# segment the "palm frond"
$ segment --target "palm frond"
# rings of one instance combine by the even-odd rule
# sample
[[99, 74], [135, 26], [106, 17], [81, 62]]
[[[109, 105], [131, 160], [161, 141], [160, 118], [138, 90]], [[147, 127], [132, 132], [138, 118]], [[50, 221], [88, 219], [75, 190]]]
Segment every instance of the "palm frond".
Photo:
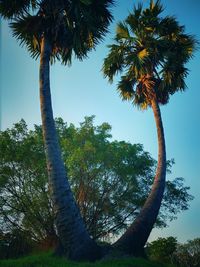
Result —
[[188, 70], [182, 63], [181, 65], [178, 61], [171, 63], [173, 62], [169, 61], [163, 67], [162, 71], [160, 72], [162, 76], [162, 86], [169, 94], [173, 94], [177, 91], [183, 91], [186, 89], [185, 78], [186, 78], [188, 74]]
[[43, 20], [41, 17], [37, 16], [32, 16], [29, 14], [25, 15], [27, 16], [21, 16], [17, 18], [12, 22], [11, 21], [10, 26], [12, 30], [13, 36], [21, 43], [19, 44], [23, 46], [25, 45], [33, 58], [37, 58], [39, 56], [40, 50], [40, 42], [41, 36], [43, 32], [42, 29], [44, 25], [43, 24]]
[[133, 104], [139, 108], [139, 109], [144, 110], [148, 108], [149, 104], [149, 102], [146, 97], [142, 89], [142, 85], [141, 84], [137, 84], [135, 94], [133, 99], [132, 100]]
[[137, 50], [131, 53], [132, 52], [127, 53], [125, 60], [125, 61], [126, 66], [131, 66], [132, 74], [133, 75], [139, 79], [139, 78], [147, 73], [149, 68], [149, 60], [148, 55], [149, 55], [147, 51], [142, 51], [146, 49], [142, 49], [138, 50], [137, 52]]
[[[112, 0], [97, 0], [95, 1], [80, 1], [79, 5], [74, 1], [70, 6], [70, 8], [66, 8], [65, 12], [66, 16], [67, 26], [65, 23], [65, 28], [69, 27], [72, 37], [72, 42], [71, 46], [76, 57], [81, 60], [85, 57], [90, 50], [94, 49], [97, 44], [103, 39], [108, 30], [108, 26], [110, 22], [111, 22], [113, 18], [109, 9], [115, 2]], [[67, 63], [66, 58], [63, 58], [63, 64]]]
[[173, 39], [177, 36], [183, 32], [184, 32], [185, 27], [184, 26], [180, 26], [178, 22], [174, 16], [166, 16], [160, 20], [159, 25], [157, 29], [157, 32], [159, 36], [163, 37], [167, 36], [165, 37]]
[[114, 81], [113, 80], [114, 75], [115, 75], [120, 72], [121, 72], [124, 66], [124, 55], [125, 51], [124, 50], [125, 48], [120, 45], [113, 45], [109, 46], [110, 50], [108, 55], [104, 61], [102, 70], [103, 70], [105, 77], [108, 77], [110, 82]]
[[142, 13], [143, 6], [142, 3], [138, 3], [137, 7], [136, 4], [133, 9], [133, 16], [137, 19], [139, 19]]
[[193, 57], [194, 53], [197, 49], [197, 47], [199, 43], [193, 35], [180, 34], [178, 40], [177, 48], [179, 45], [180, 56], [185, 63], [192, 57]]
[[136, 36], [139, 32], [140, 34], [141, 25], [140, 21], [140, 17], [137, 17], [132, 14], [130, 14], [125, 21], [125, 22], [128, 26], [130, 29], [133, 36]]
[[163, 6], [162, 5], [160, 0], [157, 0], [154, 4], [154, 2], [155, 1], [151, 0], [150, 3], [149, 9], [152, 15], [152, 16], [156, 17], [161, 14], [164, 10]]
[[128, 29], [127, 25], [124, 24], [126, 23], [119, 22], [116, 29], [116, 40], [119, 41], [125, 39], [129, 39], [130, 37], [129, 29]]
[[31, 8], [34, 10], [37, 6], [37, 2], [39, 1], [33, 0], [0, 0], [0, 14], [6, 19], [8, 19], [16, 17], [23, 14], [23, 13], [27, 11]]
[[121, 98], [123, 99], [121, 100], [131, 100], [134, 96], [135, 94], [134, 87], [136, 80], [133, 78], [126, 75], [127, 76], [122, 76], [120, 81], [119, 82], [117, 86], [117, 89], [119, 93]]

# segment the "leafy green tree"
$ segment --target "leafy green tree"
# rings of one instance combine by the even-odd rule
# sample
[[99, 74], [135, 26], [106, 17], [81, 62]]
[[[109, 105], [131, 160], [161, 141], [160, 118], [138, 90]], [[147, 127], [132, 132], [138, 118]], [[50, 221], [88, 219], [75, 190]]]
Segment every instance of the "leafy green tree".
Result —
[[195, 239], [187, 241], [185, 244], [180, 244], [178, 245], [176, 250], [173, 255], [173, 261], [177, 266], [184, 267], [196, 267], [200, 266], [200, 238], [195, 238]]
[[185, 65], [192, 56], [195, 48], [196, 42], [193, 36], [186, 34], [184, 27], [180, 25], [174, 17], [170, 16], [162, 17], [161, 15], [163, 8], [159, 1], [150, 1], [150, 6], [144, 10], [141, 3], [133, 11], [123, 22], [118, 23], [115, 38], [115, 43], [109, 46], [109, 53], [104, 61], [103, 70], [105, 77], [108, 77], [111, 83], [116, 74], [123, 73], [119, 82], [117, 88], [123, 100], [128, 100], [139, 109], [152, 108], [156, 124], [158, 139], [158, 164], [152, 189], [145, 203], [143, 208], [131, 226], [120, 238], [113, 246], [132, 254], [137, 255], [142, 254], [143, 248], [149, 236], [158, 215], [165, 187], [166, 167], [166, 154], [164, 132], [160, 109], [160, 105], [167, 104], [171, 95], [179, 91], [184, 91], [186, 87], [184, 80], [188, 73], [188, 71]]
[[51, 100], [49, 72], [50, 68], [50, 61], [60, 60], [64, 64], [71, 64], [73, 55], [81, 60], [86, 57], [88, 52], [100, 41], [107, 31], [107, 28], [112, 18], [109, 8], [113, 3], [113, 0], [24, 0], [20, 1], [6, 0], [0, 0], [0, 13], [2, 17], [11, 21], [10, 25], [14, 36], [23, 45], [25, 45], [33, 58], [40, 57], [40, 101], [42, 121], [43, 134], [46, 156], [49, 182], [54, 210], [55, 222], [64, 253], [68, 258], [76, 260], [81, 259], [94, 259], [100, 256], [100, 249], [90, 237], [84, 224], [70, 188], [60, 151], [54, 121]]
[[148, 258], [152, 260], [157, 261], [164, 263], [171, 263], [172, 261], [172, 256], [173, 254], [176, 250], [178, 243], [176, 238], [171, 236], [170, 237], [164, 238], [159, 238], [156, 240], [152, 242], [147, 244], [147, 248], [146, 249]]
[[[94, 126], [94, 117], [86, 117], [78, 128], [72, 124], [68, 125], [61, 119], [56, 119], [56, 126], [62, 150], [62, 155], [67, 168], [72, 189], [88, 231], [95, 240], [104, 240], [118, 235], [127, 228], [138, 213], [143, 205], [152, 185], [156, 162], [148, 153], [144, 151], [141, 144], [132, 144], [122, 141], [112, 141], [111, 126], [105, 122], [98, 126]], [[29, 131], [23, 120], [12, 127], [0, 133], [0, 215], [2, 232], [11, 232], [16, 229], [21, 233], [25, 232], [29, 239], [44, 247], [54, 246], [57, 240], [56, 231], [53, 219], [52, 204], [49, 198], [49, 191], [42, 137], [42, 126], [35, 126], [34, 130]], [[172, 181], [167, 181], [164, 199], [156, 225], [158, 227], [165, 227], [167, 221], [175, 219], [177, 213], [188, 208], [192, 197], [189, 193], [189, 188], [184, 185], [182, 178], [177, 178]], [[170, 170], [171, 161], [168, 165]]]
[[3, 220], [1, 225], [4, 232], [10, 232], [16, 228], [21, 232], [26, 231], [28, 234], [30, 239], [37, 241], [44, 240], [48, 238], [49, 242], [56, 236], [55, 229], [53, 221], [52, 206], [48, 193], [46, 164], [45, 159], [42, 136], [42, 128], [36, 126], [34, 131], [28, 131], [25, 121], [22, 120], [20, 123], [16, 123], [13, 128], [0, 133], [0, 145], [1, 149], [0, 158], [0, 216]]
[[23, 232], [21, 231], [17, 228], [13, 228], [11, 232], [3, 233], [2, 235], [0, 232], [0, 259], [5, 259], [21, 257], [26, 255], [32, 252], [34, 247], [34, 243], [33, 240], [30, 239], [29, 236], [28, 232], [24, 231]]

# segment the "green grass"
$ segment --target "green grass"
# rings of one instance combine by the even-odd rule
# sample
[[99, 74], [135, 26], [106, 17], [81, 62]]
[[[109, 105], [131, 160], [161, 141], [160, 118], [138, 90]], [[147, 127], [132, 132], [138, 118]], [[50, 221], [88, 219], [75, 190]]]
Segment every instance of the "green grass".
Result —
[[79, 263], [68, 261], [66, 259], [54, 257], [51, 253], [41, 253], [43, 254], [38, 254], [25, 257], [19, 259], [11, 260], [12, 259], [6, 260], [0, 260], [0, 267], [174, 267], [171, 265], [167, 265], [159, 263], [152, 262], [142, 259], [137, 258], [119, 259], [108, 260], [95, 262], [96, 263], [89, 263], [85, 262]]

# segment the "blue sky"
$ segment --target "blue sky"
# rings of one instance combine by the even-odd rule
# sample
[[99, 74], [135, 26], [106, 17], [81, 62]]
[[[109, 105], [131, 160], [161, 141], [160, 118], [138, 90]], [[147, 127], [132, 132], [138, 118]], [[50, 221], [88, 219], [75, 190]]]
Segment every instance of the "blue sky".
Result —
[[[153, 157], [157, 159], [157, 142], [156, 131], [152, 111], [139, 111], [129, 103], [120, 101], [116, 88], [117, 79], [111, 86], [103, 77], [101, 70], [103, 60], [108, 52], [107, 45], [112, 43], [116, 22], [124, 19], [138, 1], [128, 0], [116, 1], [116, 6], [112, 9], [115, 20], [110, 26], [110, 32], [102, 43], [96, 47], [96, 51], [90, 53], [88, 58], [82, 62], [74, 61], [71, 67], [61, 66], [58, 61], [51, 69], [51, 84], [54, 114], [55, 117], [62, 117], [65, 121], [77, 124], [83, 120], [84, 116], [96, 115], [96, 124], [106, 121], [112, 125], [113, 139], [124, 140], [134, 143], [142, 143], [145, 150], [150, 152]], [[199, 103], [200, 95], [199, 83], [200, 51], [198, 51], [187, 66], [190, 72], [186, 80], [188, 88], [184, 93], [178, 93], [172, 97], [169, 103], [161, 108], [165, 132], [168, 159], [174, 158], [176, 163], [173, 167], [173, 173], [167, 178], [184, 177], [187, 185], [191, 186], [191, 192], [195, 197], [189, 210], [179, 215], [177, 220], [170, 223], [168, 228], [161, 230], [153, 230], [150, 240], [160, 236], [176, 235], [181, 242], [200, 236], [200, 144], [200, 107]], [[38, 72], [39, 62], [31, 59], [25, 48], [21, 48], [12, 35], [7, 25], [4, 21], [1, 26], [1, 58], [0, 62], [1, 66], [1, 128], [5, 129], [11, 126], [23, 117], [31, 129], [34, 124], [40, 124]], [[180, 23], [185, 25], [187, 33], [194, 34], [200, 41], [200, 19], [199, 15], [200, 5], [200, 0], [162, 0], [165, 10], [164, 14], [175, 15]], [[142, 1], [146, 6], [150, 1]]]

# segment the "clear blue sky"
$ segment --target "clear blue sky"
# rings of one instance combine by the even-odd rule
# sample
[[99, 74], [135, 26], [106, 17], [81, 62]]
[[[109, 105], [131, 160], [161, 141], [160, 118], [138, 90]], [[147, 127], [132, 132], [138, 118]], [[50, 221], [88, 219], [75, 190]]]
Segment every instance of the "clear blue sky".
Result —
[[[150, 110], [142, 112], [137, 110], [129, 103], [121, 101], [115, 89], [117, 81], [112, 86], [104, 79], [101, 70], [102, 62], [108, 51], [106, 46], [112, 42], [115, 26], [117, 21], [124, 19], [137, 1], [129, 0], [116, 0], [116, 6], [112, 9], [115, 20], [110, 27], [110, 32], [102, 43], [97, 47], [95, 52], [90, 53], [88, 59], [82, 62], [74, 61], [72, 67], [68, 68], [57, 63], [51, 68], [51, 81], [54, 115], [77, 125], [83, 120], [84, 116], [96, 115], [96, 123], [109, 122], [113, 128], [112, 133], [114, 139], [129, 141], [133, 143], [142, 143], [145, 150], [149, 151], [153, 157], [157, 159], [157, 142], [156, 131], [152, 111]], [[183, 242], [194, 237], [200, 237], [200, 116], [200, 87], [199, 83], [200, 71], [200, 50], [187, 66], [191, 70], [186, 80], [188, 88], [185, 93], [178, 93], [171, 98], [170, 103], [161, 108], [165, 130], [168, 159], [174, 158], [176, 163], [169, 178], [178, 177], [184, 177], [187, 185], [191, 186], [191, 192], [195, 197], [189, 210], [179, 215], [177, 220], [170, 223], [170, 227], [162, 230], [154, 230], [151, 236], [151, 240], [159, 236], [177, 236], [179, 241]], [[39, 105], [38, 62], [31, 59], [25, 48], [21, 48], [11, 34], [7, 24], [3, 21], [1, 36], [1, 82], [1, 123], [2, 129], [6, 129], [23, 117], [31, 129], [34, 124], [41, 124]], [[175, 15], [180, 22], [186, 26], [186, 31], [195, 35], [200, 41], [200, 0], [163, 0], [162, 2], [165, 7], [164, 14]], [[150, 1], [141, 1], [146, 5]]]

